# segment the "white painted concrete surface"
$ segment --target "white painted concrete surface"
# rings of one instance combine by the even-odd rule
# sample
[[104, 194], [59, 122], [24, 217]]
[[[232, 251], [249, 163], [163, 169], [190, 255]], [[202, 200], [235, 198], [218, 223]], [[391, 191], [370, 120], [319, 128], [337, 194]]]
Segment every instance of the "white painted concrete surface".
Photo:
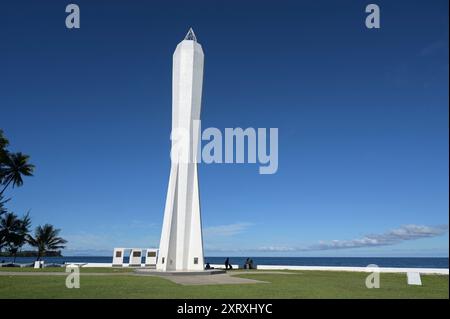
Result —
[[421, 273], [415, 272], [407, 272], [407, 281], [408, 285], [422, 285], [420, 274]]
[[158, 249], [146, 249], [145, 252], [145, 265], [150, 266], [156, 266], [157, 261]]
[[142, 261], [142, 249], [137, 248], [133, 248], [135, 249], [132, 249], [129, 258], [129, 264], [135, 266], [141, 265]]
[[113, 264], [116, 265], [123, 265], [123, 261], [124, 257], [125, 248], [114, 248], [113, 255]]
[[157, 269], [163, 271], [169, 271], [203, 270], [204, 264], [203, 249], [197, 169], [198, 141], [200, 134], [200, 127], [193, 122], [200, 119], [203, 76], [204, 53], [201, 46], [197, 41], [191, 28], [185, 39], [178, 44], [173, 56], [172, 99], [172, 132], [171, 167], [161, 236]]
[[[374, 272], [374, 268], [360, 267], [354, 267], [314, 266], [293, 266], [271, 265], [258, 265], [257, 268], [259, 270], [306, 270], [329, 271], [341, 271], [364, 272]], [[377, 269], [379, 272], [390, 273], [398, 273], [417, 272], [423, 274], [438, 274], [449, 275], [449, 269], [431, 268], [408, 268], [386, 267], [380, 267]]]

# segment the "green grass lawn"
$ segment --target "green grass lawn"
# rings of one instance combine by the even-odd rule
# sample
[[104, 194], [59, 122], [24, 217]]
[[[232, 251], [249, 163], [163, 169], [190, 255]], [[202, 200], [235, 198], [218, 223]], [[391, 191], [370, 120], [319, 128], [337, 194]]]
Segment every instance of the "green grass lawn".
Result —
[[[377, 289], [368, 289], [364, 286], [367, 273], [345, 272], [311, 271], [289, 271], [295, 274], [270, 274], [261, 272], [260, 274], [239, 274], [239, 276], [269, 282], [258, 284], [194, 286], [182, 286], [160, 277], [140, 276], [124, 273], [123, 275], [81, 276], [80, 289], [69, 289], [65, 287], [65, 276], [10, 276], [0, 275], [0, 298], [184, 298], [188, 299], [197, 298], [445, 298], [449, 299], [449, 276], [435, 275], [422, 275], [423, 286], [407, 286], [405, 274], [381, 274], [381, 287]], [[86, 272], [130, 271], [130, 269], [82, 269]]]
[[[25, 267], [21, 268], [17, 267], [0, 267], [0, 272], [65, 272], [66, 268], [64, 267], [51, 267], [36, 269], [29, 267]], [[97, 268], [98, 267], [92, 268], [80, 268], [81, 273], [120, 273], [133, 272], [134, 268], [122, 268], [104, 267], [106, 268], [101, 267]]]

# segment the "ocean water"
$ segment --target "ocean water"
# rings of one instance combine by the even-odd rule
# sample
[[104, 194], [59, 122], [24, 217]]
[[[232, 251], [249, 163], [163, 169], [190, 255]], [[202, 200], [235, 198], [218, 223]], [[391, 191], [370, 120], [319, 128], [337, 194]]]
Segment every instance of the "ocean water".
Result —
[[[419, 258], [375, 257], [251, 257], [255, 265], [287, 265], [310, 266], [347, 266], [364, 267], [370, 264], [375, 264], [381, 267], [423, 268], [449, 268], [449, 258]], [[41, 258], [47, 263], [51, 263], [62, 264], [66, 262], [104, 263], [112, 263], [112, 257], [102, 256], [68, 256], [66, 257], [47, 257]], [[205, 257], [205, 262], [213, 264], [223, 264], [227, 257]], [[15, 262], [24, 264], [33, 263], [35, 259], [34, 257], [17, 257]], [[230, 257], [230, 263], [242, 265], [245, 263], [246, 257]], [[9, 257], [0, 257], [0, 262], [12, 262], [13, 258]], [[124, 257], [124, 262], [128, 263], [128, 258]]]

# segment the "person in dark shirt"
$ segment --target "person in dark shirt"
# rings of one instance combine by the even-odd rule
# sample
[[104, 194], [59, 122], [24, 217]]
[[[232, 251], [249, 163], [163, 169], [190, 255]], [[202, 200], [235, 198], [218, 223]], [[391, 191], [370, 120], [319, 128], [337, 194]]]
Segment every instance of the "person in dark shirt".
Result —
[[250, 269], [250, 260], [251, 259], [247, 258], [244, 265], [244, 269]]
[[226, 270], [231, 269], [232, 269], [232, 264], [231, 266], [228, 256], [225, 261], [225, 268]]

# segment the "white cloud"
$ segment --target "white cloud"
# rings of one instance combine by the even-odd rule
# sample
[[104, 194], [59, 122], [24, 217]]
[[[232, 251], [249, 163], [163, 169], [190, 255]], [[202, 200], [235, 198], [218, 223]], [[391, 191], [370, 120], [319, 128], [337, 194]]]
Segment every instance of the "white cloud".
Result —
[[371, 234], [363, 236], [364, 237], [348, 240], [343, 240], [321, 241], [317, 244], [303, 247], [277, 247], [277, 246], [261, 247], [255, 250], [260, 251], [269, 252], [300, 251], [311, 251], [330, 250], [345, 249], [369, 247], [388, 246], [398, 244], [405, 241], [414, 240], [422, 238], [429, 238], [439, 236], [447, 233], [449, 228], [448, 225], [431, 226], [415, 225], [405, 225], [399, 228], [391, 230], [381, 234]]
[[445, 40], [438, 40], [436, 41], [431, 43], [426, 46], [420, 50], [419, 55], [420, 56], [425, 57], [423, 56], [428, 56], [432, 55], [437, 52], [441, 50], [445, 50], [448, 46], [448, 45]]
[[222, 225], [217, 226], [213, 226], [204, 228], [203, 233], [205, 237], [228, 237], [236, 235], [241, 233], [245, 231], [248, 227], [252, 225], [251, 223], [236, 223], [232, 224]]
[[[122, 227], [112, 227], [108, 233], [104, 230], [98, 233], [93, 233], [82, 231], [74, 233], [64, 234], [63, 236], [68, 242], [63, 254], [78, 255], [101, 255], [108, 254], [112, 251], [114, 247], [158, 247], [160, 232], [156, 230], [156, 224], [150, 224], [137, 220], [133, 220]], [[222, 225], [204, 228], [204, 236], [210, 239], [230, 237], [244, 232], [252, 223], [235, 223], [233, 224]], [[134, 237], [129, 235], [134, 233]]]
[[[226, 242], [231, 237], [245, 232], [253, 223], [235, 223], [223, 225], [213, 226], [204, 228], [203, 234], [208, 239], [205, 248], [208, 251], [221, 252], [265, 252], [270, 253], [281, 252], [301, 252], [320, 251], [387, 246], [392, 246], [407, 241], [425, 238], [430, 238], [440, 236], [448, 232], [449, 226], [447, 225], [434, 226], [414, 225], [406, 225], [378, 234], [369, 234], [359, 238], [344, 240], [320, 241], [316, 244], [301, 246], [275, 245], [269, 245], [257, 248], [253, 247], [233, 247], [223, 248], [224, 242], [218, 245], [214, 245], [214, 239], [222, 239]], [[84, 232], [74, 234], [70, 234], [62, 236], [68, 240], [68, 244], [65, 251], [71, 254], [83, 254], [83, 252], [92, 252], [88, 255], [95, 255], [95, 252], [111, 252], [113, 247], [156, 247], [159, 240], [159, 233], [149, 236], [144, 235], [137, 238], [127, 238], [118, 234], [91, 234]]]
[[73, 234], [68, 234], [63, 236], [68, 242], [64, 253], [71, 252], [76, 252], [89, 251], [95, 252], [96, 251], [112, 251], [114, 247], [140, 247], [144, 248], [149, 247], [156, 247], [158, 242], [157, 237], [149, 235], [145, 236], [141, 236], [134, 238], [127, 238], [118, 234], [93, 234], [84, 232]]
[[264, 246], [257, 249], [258, 251], [271, 252], [285, 252], [296, 251], [297, 249], [292, 247], [280, 246]]
[[367, 235], [361, 238], [350, 240], [334, 240], [330, 242], [321, 242], [317, 245], [309, 247], [309, 250], [319, 250], [336, 249], [355, 248], [377, 246], [381, 246], [394, 245], [404, 241], [414, 240], [416, 239], [434, 237], [445, 234], [448, 230], [448, 225], [436, 226], [410, 225], [406, 225], [399, 228], [388, 231], [382, 234], [373, 234]]

